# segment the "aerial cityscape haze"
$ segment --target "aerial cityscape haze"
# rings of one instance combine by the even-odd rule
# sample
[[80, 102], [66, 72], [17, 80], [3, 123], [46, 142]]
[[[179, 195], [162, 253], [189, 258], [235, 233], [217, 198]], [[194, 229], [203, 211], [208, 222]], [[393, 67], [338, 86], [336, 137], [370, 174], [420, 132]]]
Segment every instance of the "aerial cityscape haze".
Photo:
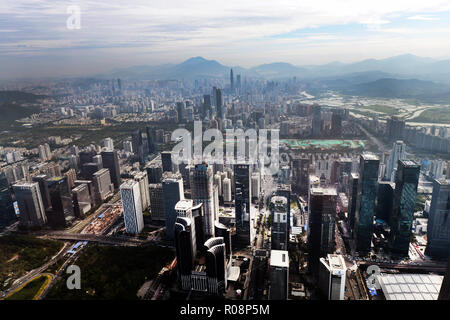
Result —
[[396, 300], [450, 300], [450, 275], [450, 4], [446, 1], [238, 1], [130, 1], [74, 1], [67, 3], [5, 0], [0, 3], [0, 308], [13, 300], [87, 300], [142, 301], [152, 306], [163, 305], [170, 318], [191, 316], [224, 317], [228, 315], [271, 317], [288, 307], [296, 308], [321, 301], [375, 301], [386, 304]]

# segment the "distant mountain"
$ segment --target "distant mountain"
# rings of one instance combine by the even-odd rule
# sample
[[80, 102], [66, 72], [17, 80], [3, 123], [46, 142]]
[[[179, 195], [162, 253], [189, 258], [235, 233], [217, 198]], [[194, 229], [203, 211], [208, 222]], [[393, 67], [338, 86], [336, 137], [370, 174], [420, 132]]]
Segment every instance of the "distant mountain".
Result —
[[445, 85], [432, 82], [414, 79], [398, 79], [384, 78], [372, 82], [357, 84], [349, 88], [342, 90], [342, 93], [354, 95], [371, 97], [394, 98], [415, 98], [423, 101], [434, 102], [444, 101], [450, 98], [450, 86]]
[[300, 77], [304, 75], [308, 70], [302, 67], [298, 67], [288, 63], [279, 62], [277, 63], [265, 64], [249, 69], [264, 78], [281, 78], [296, 77]]
[[0, 104], [5, 103], [10, 103], [15, 102], [17, 103], [34, 102], [39, 99], [44, 98], [44, 96], [43, 96], [21, 91], [0, 91]]

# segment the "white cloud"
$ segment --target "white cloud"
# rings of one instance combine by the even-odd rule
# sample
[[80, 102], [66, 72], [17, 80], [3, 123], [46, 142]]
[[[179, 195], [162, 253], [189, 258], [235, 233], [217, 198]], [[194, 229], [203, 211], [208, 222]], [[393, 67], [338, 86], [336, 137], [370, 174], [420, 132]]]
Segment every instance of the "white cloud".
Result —
[[408, 17], [408, 20], [417, 20], [428, 21], [432, 21], [441, 20], [437, 17], [426, 15], [415, 15], [413, 16]]

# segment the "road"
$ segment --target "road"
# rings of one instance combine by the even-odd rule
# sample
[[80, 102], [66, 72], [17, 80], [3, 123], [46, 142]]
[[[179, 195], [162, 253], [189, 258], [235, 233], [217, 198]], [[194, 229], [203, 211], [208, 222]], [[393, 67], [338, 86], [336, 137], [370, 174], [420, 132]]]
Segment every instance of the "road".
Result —
[[362, 125], [358, 124], [357, 125], [372, 142], [377, 145], [380, 151], [383, 152], [391, 150], [385, 146], [384, 143], [383, 143], [372, 134], [365, 129]]

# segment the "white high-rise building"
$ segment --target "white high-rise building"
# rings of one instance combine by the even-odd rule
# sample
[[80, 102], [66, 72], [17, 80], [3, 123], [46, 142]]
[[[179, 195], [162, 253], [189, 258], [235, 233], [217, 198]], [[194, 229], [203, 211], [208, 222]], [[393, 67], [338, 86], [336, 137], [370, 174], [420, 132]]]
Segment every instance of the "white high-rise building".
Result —
[[260, 188], [260, 177], [259, 173], [253, 173], [251, 179], [251, 197], [252, 201], [259, 198]]
[[319, 282], [319, 286], [323, 294], [327, 296], [328, 300], [344, 300], [346, 277], [346, 273], [347, 269], [345, 261], [342, 255], [328, 254], [327, 258], [320, 258]]
[[138, 234], [143, 230], [144, 226], [143, 216], [141, 202], [141, 197], [140, 192], [139, 183], [133, 180], [127, 180], [120, 186], [120, 190], [122, 201], [123, 207], [123, 211], [125, 226], [127, 233], [134, 234]]
[[224, 202], [231, 202], [232, 200], [232, 196], [231, 181], [229, 178], [225, 178], [223, 181], [223, 198]]
[[391, 182], [395, 182], [395, 175], [399, 159], [400, 160], [405, 160], [405, 150], [406, 146], [404, 142], [399, 140], [393, 143], [393, 148], [388, 161], [386, 168], [385, 178]]
[[143, 211], [147, 210], [150, 205], [150, 199], [149, 186], [147, 173], [145, 170], [134, 175], [134, 180], [138, 182], [139, 184], [141, 196], [141, 201], [142, 209]]
[[108, 137], [104, 139], [104, 147], [108, 150], [114, 150], [114, 148], [113, 139]]

